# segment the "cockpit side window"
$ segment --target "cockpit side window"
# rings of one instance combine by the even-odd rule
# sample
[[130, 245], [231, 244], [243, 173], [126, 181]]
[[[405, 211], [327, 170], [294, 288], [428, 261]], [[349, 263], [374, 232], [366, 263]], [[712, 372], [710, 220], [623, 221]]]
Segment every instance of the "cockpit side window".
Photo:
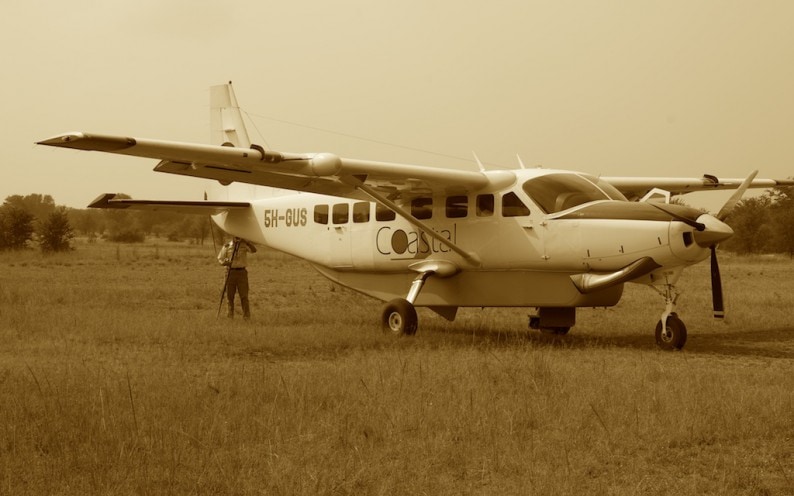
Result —
[[586, 203], [599, 200], [610, 200], [609, 196], [594, 184], [586, 179], [575, 174], [551, 174], [527, 180], [523, 186], [524, 191], [548, 214], [556, 213]]
[[624, 194], [619, 191], [616, 187], [604, 180], [600, 178], [596, 180], [596, 185], [604, 191], [611, 199], [615, 200], [624, 201], [628, 201]]

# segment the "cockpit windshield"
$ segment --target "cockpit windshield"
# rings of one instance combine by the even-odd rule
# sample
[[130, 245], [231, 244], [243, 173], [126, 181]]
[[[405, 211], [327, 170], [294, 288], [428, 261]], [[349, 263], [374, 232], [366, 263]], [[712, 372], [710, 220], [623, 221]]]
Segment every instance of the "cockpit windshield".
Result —
[[601, 180], [594, 178], [590, 180], [580, 175], [567, 173], [555, 173], [531, 179], [525, 182], [523, 186], [524, 191], [548, 214], [556, 213], [589, 202], [601, 200], [627, 200], [619, 191], [609, 184]]

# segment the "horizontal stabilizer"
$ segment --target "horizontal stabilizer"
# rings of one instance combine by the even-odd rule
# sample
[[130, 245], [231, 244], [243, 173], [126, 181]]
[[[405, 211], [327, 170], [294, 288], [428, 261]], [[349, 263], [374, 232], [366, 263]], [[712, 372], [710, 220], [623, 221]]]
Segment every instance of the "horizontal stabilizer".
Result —
[[213, 215], [235, 209], [243, 209], [251, 207], [249, 202], [209, 201], [179, 201], [157, 200], [140, 200], [121, 198], [116, 198], [117, 194], [107, 193], [100, 196], [87, 206], [91, 208], [114, 209], [128, 209], [158, 211], [168, 211], [188, 214], [209, 215]]

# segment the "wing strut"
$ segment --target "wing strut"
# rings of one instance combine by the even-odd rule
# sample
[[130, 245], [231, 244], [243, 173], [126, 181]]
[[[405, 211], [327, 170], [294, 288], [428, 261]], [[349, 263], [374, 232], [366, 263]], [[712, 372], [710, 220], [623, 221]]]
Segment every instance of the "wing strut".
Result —
[[447, 246], [452, 250], [457, 253], [474, 266], [479, 266], [482, 264], [476, 254], [464, 250], [448, 239], [439, 234], [423, 222], [417, 219], [408, 212], [373, 189], [365, 184], [361, 179], [353, 176], [346, 176], [343, 180], [359, 189], [380, 203], [394, 211], [399, 215], [441, 243]]

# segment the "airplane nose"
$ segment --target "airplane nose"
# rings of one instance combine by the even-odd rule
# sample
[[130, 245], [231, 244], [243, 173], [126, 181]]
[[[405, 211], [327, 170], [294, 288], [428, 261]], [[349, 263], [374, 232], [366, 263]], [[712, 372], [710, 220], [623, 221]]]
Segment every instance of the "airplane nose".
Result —
[[735, 233], [728, 225], [709, 214], [704, 214], [698, 217], [697, 222], [702, 224], [706, 227], [701, 231], [695, 230], [693, 234], [695, 242], [700, 246], [704, 248], [710, 247], [731, 237]]

